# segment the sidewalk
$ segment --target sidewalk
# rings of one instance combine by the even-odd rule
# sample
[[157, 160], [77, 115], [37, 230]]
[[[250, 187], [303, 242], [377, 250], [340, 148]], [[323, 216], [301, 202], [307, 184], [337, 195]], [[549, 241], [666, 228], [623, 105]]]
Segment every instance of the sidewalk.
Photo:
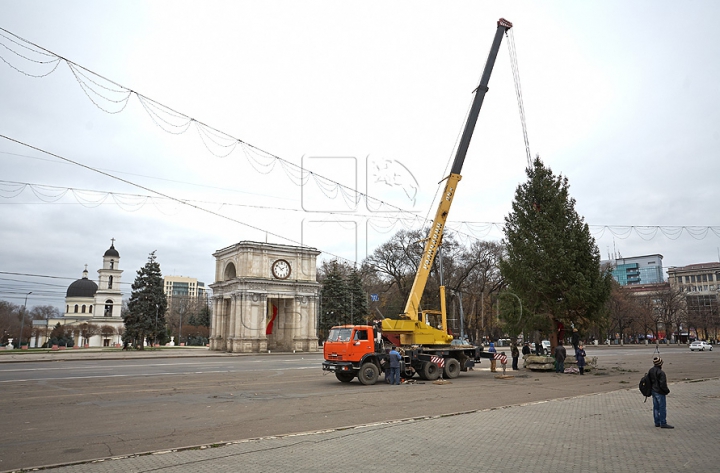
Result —
[[[57, 473], [104, 472], [255, 472], [420, 471], [517, 473], [534, 471], [547, 472], [645, 471], [654, 470], [677, 471], [703, 471], [716, 462], [720, 436], [720, 378], [670, 384], [671, 393], [668, 399], [668, 420], [675, 430], [654, 428], [652, 416], [652, 399], [645, 403], [635, 385], [626, 390], [431, 418], [418, 418], [324, 431], [239, 441], [210, 446], [188, 447], [171, 451], [155, 452], [45, 469]], [[384, 402], [402, 402], [402, 393], [397, 398]], [[363, 408], [358, 408], [359, 419]]]

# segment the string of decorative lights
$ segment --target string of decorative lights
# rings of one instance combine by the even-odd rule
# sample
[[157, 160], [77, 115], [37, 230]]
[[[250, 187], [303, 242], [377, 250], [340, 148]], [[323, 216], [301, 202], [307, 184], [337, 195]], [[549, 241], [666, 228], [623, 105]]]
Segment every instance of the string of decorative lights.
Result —
[[[90, 101], [99, 109], [110, 114], [121, 113], [127, 106], [131, 97], [135, 96], [152, 121], [162, 130], [171, 134], [182, 134], [188, 131], [191, 126], [195, 126], [203, 144], [210, 153], [220, 158], [227, 157], [240, 145], [247, 160], [258, 173], [269, 174], [279, 162], [287, 178], [297, 186], [304, 185], [311, 179], [329, 199], [341, 194], [349, 209], [355, 208], [364, 198], [370, 209], [374, 207], [396, 211], [405, 210], [304, 168], [220, 130], [215, 128], [120, 84], [66, 58], [0, 27], [0, 39], [0, 45], [18, 57], [35, 64], [48, 64], [55, 63], [52, 70], [41, 74], [32, 74], [14, 65], [0, 54], [0, 59], [15, 70], [31, 77], [45, 77], [53, 72], [60, 62], [67, 64], [79, 85]], [[55, 59], [49, 61], [35, 60], [13, 49], [13, 45], [24, 49], [45, 58], [50, 57]], [[100, 100], [106, 101], [108, 105], [102, 106]], [[212, 146], [222, 148], [217, 153]]]
[[[162, 202], [172, 201], [166, 198], [149, 195], [124, 193], [73, 188], [4, 180], [0, 180], [0, 198], [9, 199], [20, 197], [23, 191], [28, 189], [43, 203], [56, 203], [69, 194], [75, 198], [78, 204], [92, 209], [111, 200], [122, 210], [134, 211], [150, 203], [155, 204], [158, 209], [162, 209]], [[588, 224], [593, 236], [602, 237], [605, 232], [610, 232], [615, 238], [628, 239], [633, 233], [646, 241], [654, 239], [659, 233], [671, 240], [676, 240], [684, 233], [697, 240], [701, 240], [712, 234], [720, 238], [720, 226], [716, 226], [624, 225], [598, 225]], [[406, 228], [414, 228], [425, 219], [416, 215], [401, 216], [388, 214], [371, 214], [325, 211], [318, 214], [347, 217], [349, 216], [366, 219], [373, 229], [386, 234], [399, 224]], [[448, 228], [462, 236], [481, 239], [494, 230], [502, 232], [503, 222], [494, 222], [457, 221], [448, 223]], [[181, 199], [185, 202], [222, 207], [238, 207], [265, 210], [276, 210], [286, 212], [304, 213], [304, 210], [295, 208], [187, 199]], [[135, 199], [134, 202], [123, 199]]]

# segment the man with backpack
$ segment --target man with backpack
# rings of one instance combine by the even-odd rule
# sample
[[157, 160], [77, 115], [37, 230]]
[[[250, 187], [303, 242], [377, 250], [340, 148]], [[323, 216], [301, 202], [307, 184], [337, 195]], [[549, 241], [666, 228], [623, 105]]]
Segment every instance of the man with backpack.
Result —
[[654, 422], [656, 427], [670, 429], [675, 428], [671, 425], [667, 424], [666, 417], [666, 397], [670, 391], [667, 385], [666, 375], [662, 369], [663, 361], [658, 355], [653, 358], [653, 366], [648, 373], [652, 387], [653, 411]]

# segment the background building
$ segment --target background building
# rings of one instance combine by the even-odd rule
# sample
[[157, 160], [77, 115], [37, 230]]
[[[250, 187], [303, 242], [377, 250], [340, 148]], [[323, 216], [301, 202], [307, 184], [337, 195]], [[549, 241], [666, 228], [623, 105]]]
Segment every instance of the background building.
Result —
[[613, 260], [603, 261], [602, 265], [609, 264], [612, 268], [612, 276], [620, 285], [624, 286], [636, 284], [655, 284], [664, 282], [662, 262], [663, 256], [659, 254], [650, 255], [625, 258], [620, 257]]
[[194, 278], [182, 276], [167, 276], [163, 278], [164, 292], [168, 303], [165, 317], [170, 335], [174, 343], [182, 345], [187, 343], [196, 344], [206, 344], [209, 336], [208, 327], [199, 330], [190, 326], [196, 323], [204, 308], [209, 308], [209, 292], [203, 283]]
[[668, 279], [671, 286], [681, 292], [692, 293], [700, 293], [708, 295], [717, 295], [720, 290], [720, 261], [713, 263], [706, 263], [694, 264], [681, 267], [670, 267], [668, 270]]
[[672, 267], [668, 269], [668, 277], [671, 287], [684, 295], [687, 314], [688, 332], [690, 336], [702, 339], [718, 340], [720, 328], [720, 262], [687, 265], [682, 267]]
[[199, 281], [195, 278], [180, 276], [167, 276], [163, 278], [164, 284], [164, 293], [168, 299], [174, 296], [182, 296], [194, 298], [205, 298], [206, 289], [204, 283]]

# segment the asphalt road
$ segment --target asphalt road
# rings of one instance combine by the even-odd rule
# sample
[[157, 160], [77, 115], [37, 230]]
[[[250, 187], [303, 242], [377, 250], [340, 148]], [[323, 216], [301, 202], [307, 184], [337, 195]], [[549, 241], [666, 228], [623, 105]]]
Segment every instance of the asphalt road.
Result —
[[[630, 346], [626, 347], [587, 347], [588, 358], [597, 357], [599, 367], [585, 376], [526, 371], [507, 372], [516, 377], [502, 380], [490, 373], [487, 361], [446, 385], [420, 382], [403, 386], [344, 384], [321, 372], [321, 355], [294, 354], [212, 357], [132, 359], [90, 359], [66, 361], [0, 363], [0, 471], [104, 457], [281, 434], [310, 431], [389, 420], [464, 412], [622, 389], [636, 390], [641, 373], [650, 368], [654, 347]], [[659, 347], [670, 382], [720, 376], [720, 350], [691, 353], [687, 347]]]

